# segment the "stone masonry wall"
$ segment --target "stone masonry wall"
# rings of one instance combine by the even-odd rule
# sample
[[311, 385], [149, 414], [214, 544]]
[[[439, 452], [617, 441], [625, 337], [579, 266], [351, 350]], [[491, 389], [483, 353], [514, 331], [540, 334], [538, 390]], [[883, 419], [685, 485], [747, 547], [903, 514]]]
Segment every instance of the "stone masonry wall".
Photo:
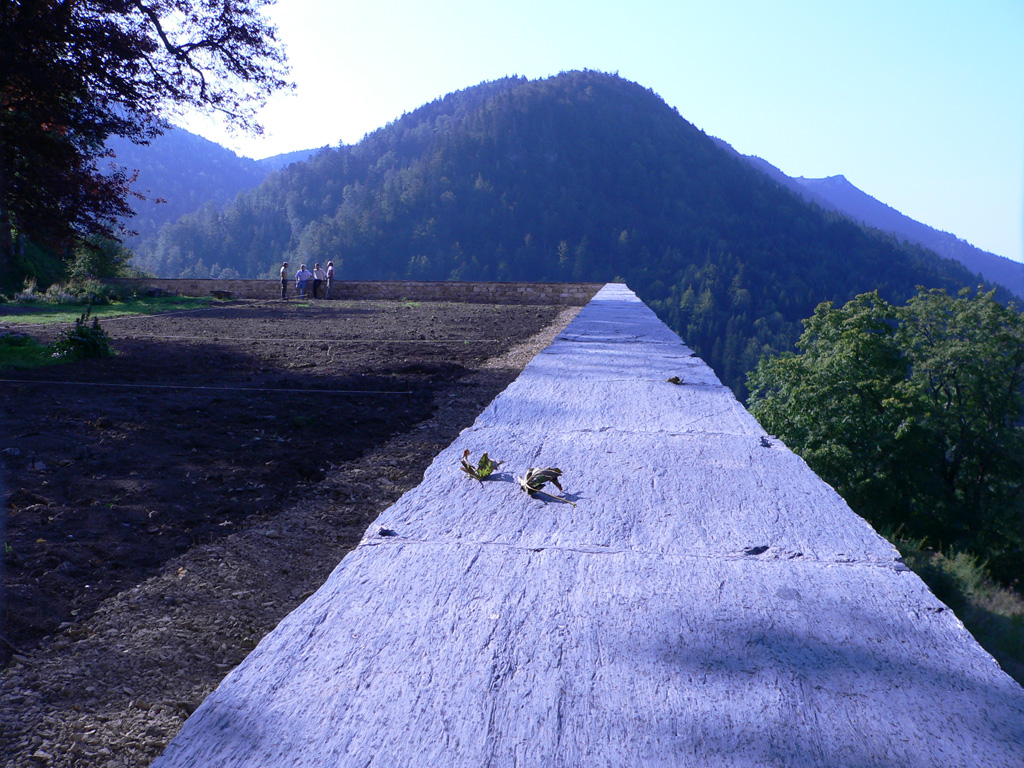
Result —
[[[430, 301], [450, 301], [505, 304], [525, 304], [583, 306], [597, 293], [602, 284], [596, 283], [464, 282], [417, 281], [336, 281], [331, 298], [351, 300], [359, 299]], [[112, 280], [111, 283], [136, 285], [139, 290], [157, 289], [170, 294], [188, 296], [210, 296], [216, 291], [225, 291], [235, 298], [254, 298], [271, 299], [280, 297], [280, 283], [276, 280], [260, 280], [246, 279], [230, 280], [141, 278]], [[294, 282], [289, 283], [289, 298], [297, 297]]]

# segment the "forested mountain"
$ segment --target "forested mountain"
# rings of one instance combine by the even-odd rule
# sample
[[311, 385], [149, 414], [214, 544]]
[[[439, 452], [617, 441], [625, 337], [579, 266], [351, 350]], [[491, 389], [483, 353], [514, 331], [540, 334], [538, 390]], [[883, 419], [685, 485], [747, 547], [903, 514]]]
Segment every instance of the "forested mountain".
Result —
[[271, 171], [279, 169], [292, 162], [303, 161], [315, 153], [311, 150], [299, 151], [261, 160], [246, 159], [217, 144], [179, 128], [172, 128], [146, 145], [137, 145], [126, 139], [113, 137], [106, 144], [115, 154], [114, 162], [140, 174], [134, 188], [150, 199], [131, 201], [136, 215], [127, 221], [128, 228], [139, 233], [127, 242], [130, 247], [155, 234], [161, 226], [197, 209], [207, 203], [222, 205], [232, 201], [239, 191], [258, 186]]
[[[858, 222], [931, 250], [944, 257], [954, 259], [986, 279], [1008, 288], [1020, 297], [1024, 297], [1024, 265], [1011, 259], [980, 249], [951, 233], [935, 229], [907, 216], [856, 187], [842, 175], [820, 178], [791, 177], [760, 157], [736, 154], [807, 200], [817, 204], [828, 210], [836, 211]], [[736, 151], [724, 141], [715, 140], [730, 151]]]
[[745, 375], [765, 352], [789, 349], [801, 331], [801, 321], [823, 300], [842, 302], [874, 288], [893, 301], [906, 301], [918, 285], [954, 289], [979, 282], [962, 265], [864, 228], [810, 204], [692, 126], [653, 92], [616, 76], [589, 71], [565, 73], [539, 82], [511, 77], [454, 93], [411, 112], [353, 145], [332, 149], [271, 174], [258, 188], [242, 193], [224, 210], [211, 204], [167, 227], [138, 250], [137, 266], [160, 275], [217, 276], [227, 269], [245, 276], [271, 276], [282, 259], [296, 262], [335, 260], [341, 279], [624, 280], [738, 392]]
[[979, 273], [986, 279], [1000, 284], [1010, 289], [1020, 297], [1024, 297], [1024, 265], [1011, 259], [978, 248], [948, 232], [937, 230], [908, 217], [857, 188], [843, 176], [839, 175], [821, 179], [797, 178], [798, 183], [818, 198], [827, 200], [831, 207], [852, 218], [869, 226], [886, 231], [929, 249], [944, 257], [955, 259], [972, 271]]

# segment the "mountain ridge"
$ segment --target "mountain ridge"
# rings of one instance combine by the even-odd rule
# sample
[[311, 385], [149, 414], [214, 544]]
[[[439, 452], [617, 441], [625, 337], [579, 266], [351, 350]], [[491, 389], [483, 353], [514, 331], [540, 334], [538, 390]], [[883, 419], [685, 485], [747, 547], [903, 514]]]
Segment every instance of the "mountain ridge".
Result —
[[857, 293], [878, 288], [889, 300], [906, 300], [918, 284], [953, 290], [977, 284], [977, 276], [955, 262], [865, 229], [828, 209], [809, 206], [798, 192], [769, 177], [685, 120], [653, 91], [614, 75], [582, 70], [539, 80], [505, 78], [451, 93], [402, 116], [353, 145], [329, 149], [270, 174], [259, 187], [242, 192], [226, 207], [207, 206], [163, 228], [138, 251], [137, 265], [165, 276], [274, 276], [280, 262], [335, 261], [340, 279], [625, 281], [739, 393], [746, 374], [764, 353], [789, 349], [799, 334], [801, 322], [822, 301], [844, 302]]
[[949, 232], [935, 228], [913, 219], [856, 187], [845, 176], [840, 175], [819, 179], [797, 177], [797, 182], [829, 202], [838, 210], [859, 222], [901, 237], [930, 249], [942, 256], [955, 259], [987, 279], [1004, 285], [1019, 296], [1024, 297], [1024, 265], [1006, 257], [981, 249]]
[[1006, 257], [983, 250], [949, 232], [940, 230], [915, 220], [858, 188], [841, 174], [821, 178], [791, 177], [766, 160], [754, 155], [743, 155], [722, 139], [715, 139], [719, 145], [743, 159], [776, 181], [786, 186], [808, 201], [846, 216], [858, 223], [890, 234], [895, 237], [929, 249], [941, 256], [954, 259], [987, 280], [1001, 284], [1020, 297], [1024, 297], [1024, 265]]

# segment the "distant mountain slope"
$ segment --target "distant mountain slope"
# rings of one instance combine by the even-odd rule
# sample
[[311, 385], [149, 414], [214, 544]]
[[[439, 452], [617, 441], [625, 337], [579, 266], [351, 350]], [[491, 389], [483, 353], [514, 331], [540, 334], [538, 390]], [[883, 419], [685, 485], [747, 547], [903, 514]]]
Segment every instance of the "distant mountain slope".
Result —
[[259, 187], [242, 193], [223, 210], [210, 205], [166, 227], [138, 247], [136, 265], [160, 275], [216, 276], [226, 272], [271, 277], [283, 257], [293, 262], [334, 260], [343, 279], [624, 280], [732, 386], [742, 393], [744, 377], [764, 352], [789, 349], [801, 331], [801, 322], [822, 300], [844, 302], [858, 293], [878, 288], [890, 300], [905, 301], [919, 284], [952, 289], [975, 284], [975, 276], [958, 263], [866, 230], [847, 219], [812, 206], [703, 134], [650, 90], [615, 76], [590, 71], [565, 73], [542, 81], [508, 78], [453, 93], [401, 117], [353, 146], [328, 150], [269, 175]]
[[174, 128], [155, 138], [149, 145], [137, 145], [125, 139], [113, 138], [107, 143], [116, 155], [114, 162], [140, 173], [135, 188], [151, 200], [132, 201], [136, 216], [127, 221], [128, 228], [139, 233], [128, 241], [130, 246], [155, 233], [163, 225], [197, 209], [207, 203], [221, 205], [230, 202], [240, 190], [257, 186], [272, 172], [294, 162], [308, 159], [316, 150], [298, 151], [258, 161], [239, 156], [224, 147], [179, 128]]
[[[789, 176], [762, 158], [735, 153], [755, 167], [808, 200], [830, 210], [836, 211], [864, 225], [890, 233], [896, 237], [927, 248], [944, 257], [954, 259], [985, 279], [1003, 285], [1020, 297], [1024, 297], [1024, 265], [1005, 257], [982, 250], [948, 232], [941, 231], [910, 218], [859, 189], [841, 175], [818, 179]], [[736, 152], [727, 142], [715, 139], [719, 145], [731, 152]]]
[[305, 162], [320, 151], [329, 147], [325, 147], [314, 149], [299, 150], [281, 154], [255, 161], [259, 166], [268, 172], [278, 170], [296, 162]]
[[1019, 296], [1024, 297], [1024, 264], [980, 249], [948, 232], [938, 230], [910, 218], [857, 188], [844, 177], [840, 175], [821, 179], [795, 178], [798, 183], [813, 194], [815, 199], [825, 199], [836, 210], [862, 223], [894, 234], [902, 238], [930, 249], [942, 256], [955, 259], [987, 280], [1004, 285]]

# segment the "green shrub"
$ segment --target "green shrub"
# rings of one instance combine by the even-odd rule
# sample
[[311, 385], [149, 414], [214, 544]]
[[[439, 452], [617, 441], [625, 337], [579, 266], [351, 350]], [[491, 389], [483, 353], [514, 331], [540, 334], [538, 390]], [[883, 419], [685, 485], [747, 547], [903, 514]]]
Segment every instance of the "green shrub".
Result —
[[108, 304], [112, 301], [118, 300], [118, 292], [114, 287], [105, 285], [96, 279], [84, 278], [63, 283], [51, 285], [46, 294], [46, 300], [55, 303], [64, 303], [99, 306]]
[[118, 241], [97, 236], [91, 236], [80, 242], [74, 249], [72, 257], [68, 265], [68, 274], [73, 281], [77, 282], [89, 279], [113, 277], [127, 277], [133, 272], [129, 265], [133, 254]]
[[905, 563], [925, 582], [936, 596], [952, 609], [978, 642], [998, 661], [1005, 671], [1020, 683], [1024, 685], [1024, 599], [1014, 591], [997, 585], [989, 575], [986, 564], [973, 555], [957, 551], [939, 552], [925, 548], [924, 541], [903, 538], [898, 535], [888, 537], [900, 551]]
[[88, 303], [70, 292], [64, 284], [56, 283], [49, 287], [40, 299], [48, 303], [65, 304], [81, 304]]
[[123, 284], [103, 284], [103, 290], [109, 301], [125, 302], [134, 300], [138, 298], [138, 292], [134, 286]]
[[109, 337], [105, 331], [100, 327], [98, 318], [92, 318], [92, 324], [88, 322], [91, 315], [91, 306], [75, 322], [74, 327], [62, 332], [61, 337], [51, 344], [52, 357], [72, 360], [76, 360], [109, 356], [113, 354]]
[[34, 303], [42, 300], [42, 295], [37, 292], [37, 282], [35, 277], [27, 277], [24, 281], [22, 288], [19, 292], [14, 295], [14, 301], [21, 303]]
[[92, 278], [82, 278], [51, 284], [45, 292], [40, 292], [34, 278], [30, 278], [25, 281], [23, 289], [15, 297], [15, 301], [24, 303], [39, 302], [50, 304], [62, 304], [104, 306], [114, 302], [131, 300], [137, 297], [134, 288], [128, 285], [109, 285]]

